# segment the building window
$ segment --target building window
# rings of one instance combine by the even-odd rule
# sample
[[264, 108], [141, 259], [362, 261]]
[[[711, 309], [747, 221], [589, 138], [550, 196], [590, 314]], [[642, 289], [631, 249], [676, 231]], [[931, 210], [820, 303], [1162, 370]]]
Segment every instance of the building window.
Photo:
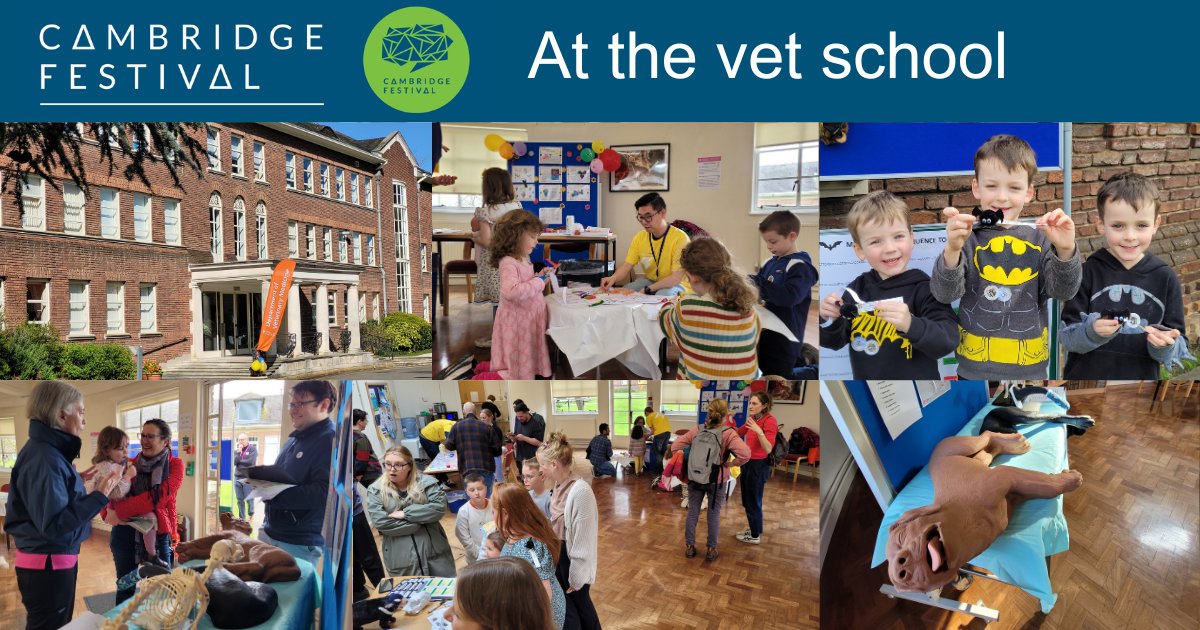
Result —
[[27, 321], [31, 323], [45, 324], [50, 322], [50, 279], [28, 279], [27, 284], [27, 294], [26, 298], [27, 312]]
[[165, 239], [168, 244], [179, 245], [181, 236], [180, 229], [180, 201], [168, 199], [163, 201], [164, 217]]
[[243, 141], [242, 137], [231, 134], [231, 171], [233, 175], [244, 176]]
[[210, 251], [214, 262], [223, 262], [223, 236], [222, 203], [220, 196], [214, 192], [210, 197], [209, 209], [210, 217]]
[[327, 304], [328, 322], [330, 326], [335, 326], [337, 322], [336, 303], [337, 291], [328, 291]]
[[557, 415], [571, 415], [594, 414], [598, 413], [598, 381], [551, 381], [551, 392], [553, 413]]
[[0, 331], [4, 330], [6, 326], [4, 314], [5, 314], [5, 301], [6, 279], [2, 276], [0, 276]]
[[101, 188], [100, 193], [101, 225], [101, 236], [106, 238], [120, 239], [120, 227], [119, 192], [113, 189]]
[[422, 299], [423, 304], [422, 317], [427, 321], [429, 321], [431, 316], [430, 309], [430, 296], [426, 295]]
[[354, 263], [358, 265], [363, 264], [363, 256], [361, 235], [355, 231], [351, 237], [354, 255]]
[[139, 437], [142, 427], [146, 421], [156, 418], [163, 420], [171, 428], [172, 438], [172, 453], [178, 456], [179, 414], [179, 402], [177, 393], [173, 393], [170, 398], [160, 398], [153, 404], [147, 404], [145, 397], [136, 402], [119, 404], [117, 410], [121, 427], [130, 437], [130, 457], [136, 456], [140, 451], [140, 441]]
[[209, 170], [220, 171], [221, 165], [221, 156], [219, 138], [219, 131], [209, 128], [207, 134], [207, 146], [208, 166]]
[[254, 142], [254, 158], [255, 180], [261, 182], [266, 182], [267, 178], [265, 164], [265, 148], [262, 142]]
[[134, 234], [135, 240], [142, 242], [152, 242], [151, 214], [151, 201], [150, 196], [138, 193], [134, 193]]
[[345, 201], [344, 172], [342, 168], [336, 168], [335, 171], [336, 197], [338, 200]]
[[45, 203], [45, 190], [44, 183], [41, 177], [34, 175], [25, 175], [21, 190], [21, 206], [22, 210], [21, 225], [25, 229], [41, 231], [46, 230]]
[[314, 260], [317, 258], [316, 231], [316, 227], [312, 225], [308, 225], [306, 228], [306, 253], [308, 258]]
[[399, 312], [411, 312], [410, 296], [411, 292], [410, 263], [408, 259], [407, 246], [408, 235], [407, 226], [407, 219], [406, 186], [401, 182], [393, 181], [393, 211], [396, 241], [397, 293]]
[[324, 250], [324, 259], [328, 261], [333, 261], [332, 232], [332, 228], [323, 228], [324, 232], [323, 238]]
[[295, 155], [290, 152], [285, 152], [285, 184], [288, 189], [295, 189], [296, 185], [295, 162]]
[[690, 381], [662, 381], [661, 385], [659, 410], [664, 414], [689, 416], [694, 419], [698, 414], [699, 396], [696, 388]]
[[358, 315], [358, 319], [360, 323], [366, 321], [367, 309], [367, 295], [364, 293], [358, 296], [358, 300], [359, 302], [358, 307], [359, 311]]
[[423, 242], [420, 246], [420, 257], [421, 273], [428, 273], [428, 258], [427, 253], [428, 246]]
[[357, 173], [350, 173], [351, 193], [350, 202], [357, 205], [359, 202], [359, 177]]
[[106, 287], [107, 301], [107, 334], [121, 334], [125, 332], [125, 319], [124, 282], [108, 282]]
[[288, 221], [288, 247], [289, 257], [293, 258], [298, 257], [298, 224], [294, 221]]
[[330, 195], [329, 168], [328, 164], [321, 163], [319, 168], [320, 176], [320, 182], [321, 194], [327, 197], [331, 196]]
[[156, 332], [157, 328], [156, 284], [140, 284], [140, 333], [151, 333]]
[[372, 299], [372, 314], [374, 320], [380, 320], [380, 298], [379, 294], [373, 294]]
[[17, 456], [19, 451], [16, 438], [15, 429], [15, 421], [13, 417], [0, 418], [0, 470], [11, 470], [15, 465]]
[[375, 235], [367, 235], [366, 239], [367, 259], [367, 266], [373, 266], [376, 264], [375, 243]]
[[816, 213], [819, 205], [819, 150], [817, 141], [759, 147], [755, 149], [754, 192], [753, 213], [765, 214], [778, 210], [787, 210]]
[[64, 210], [64, 231], [69, 234], [85, 234], [85, 199], [82, 189], [73, 182], [63, 182]]
[[89, 298], [89, 282], [72, 280], [69, 284], [69, 336], [82, 336], [89, 335], [90, 331]]
[[246, 226], [245, 207], [244, 200], [240, 197], [236, 197], [234, 204], [234, 225], [235, 247], [235, 256], [237, 260], [246, 260]]
[[366, 207], [373, 208], [373, 178], [364, 175], [364, 204]]
[[268, 258], [267, 221], [265, 203], [261, 201], [256, 204], [256, 237], [258, 254], [257, 259], [263, 260]]
[[338, 258], [340, 262], [344, 263], [348, 262], [348, 246], [350, 238], [350, 234], [348, 231], [342, 230], [338, 242]]
[[312, 193], [313, 191], [313, 162], [311, 158], [305, 157], [303, 160], [303, 184], [305, 192]]
[[635, 417], [641, 415], [647, 404], [648, 397], [647, 388], [647, 382], [643, 380], [612, 380], [610, 384], [610, 395], [612, 415], [612, 430], [614, 435], [628, 436], [630, 427]]

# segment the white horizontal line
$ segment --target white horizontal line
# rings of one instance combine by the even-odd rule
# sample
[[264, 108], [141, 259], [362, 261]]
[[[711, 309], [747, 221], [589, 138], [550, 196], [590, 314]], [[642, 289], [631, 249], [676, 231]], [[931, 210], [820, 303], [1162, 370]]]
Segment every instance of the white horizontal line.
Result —
[[289, 103], [285, 102], [269, 103], [256, 102], [238, 103], [215, 103], [193, 102], [165, 103], [113, 102], [41, 102], [40, 106], [325, 106], [324, 102], [300, 103]]

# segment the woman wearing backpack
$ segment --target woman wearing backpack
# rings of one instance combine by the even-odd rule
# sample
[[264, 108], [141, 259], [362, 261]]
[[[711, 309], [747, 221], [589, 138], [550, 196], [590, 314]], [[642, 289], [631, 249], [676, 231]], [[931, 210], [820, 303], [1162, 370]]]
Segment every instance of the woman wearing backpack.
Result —
[[730, 477], [730, 467], [745, 464], [750, 458], [750, 449], [737, 433], [725, 425], [733, 420], [733, 413], [725, 400], [715, 399], [709, 403], [704, 427], [696, 426], [674, 442], [671, 447], [673, 452], [679, 452], [690, 447], [687, 464], [689, 497], [688, 510], [685, 532], [685, 557], [690, 558], [697, 556], [695, 544], [695, 531], [703, 501], [702, 493], [708, 495], [708, 521], [706, 561], [714, 561], [718, 555], [717, 548], [721, 511], [725, 502], [725, 492], [721, 489]]
[[748, 404], [749, 416], [743, 426], [737, 429], [737, 433], [746, 443], [750, 452], [750, 461], [742, 467], [742, 473], [740, 478], [742, 504], [746, 512], [749, 527], [735, 535], [737, 540], [750, 544], [759, 544], [763, 526], [762, 501], [766, 482], [770, 474], [769, 457], [778, 433], [778, 422], [771, 413], [771, 400], [767, 392], [754, 392]]

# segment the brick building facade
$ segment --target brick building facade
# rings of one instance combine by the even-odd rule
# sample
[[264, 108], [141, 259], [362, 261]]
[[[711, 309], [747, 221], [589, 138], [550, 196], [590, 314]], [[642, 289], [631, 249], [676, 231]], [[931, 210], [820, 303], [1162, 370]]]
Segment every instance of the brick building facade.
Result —
[[180, 356], [202, 357], [249, 354], [256, 345], [265, 291], [276, 263], [287, 257], [297, 260], [294, 287], [274, 351], [298, 344], [297, 352], [324, 352], [358, 345], [358, 323], [400, 310], [428, 317], [430, 274], [421, 257], [429, 248], [431, 198], [419, 190], [423, 175], [399, 133], [363, 142], [311, 123], [212, 124], [197, 139], [209, 152], [201, 157], [202, 174], [181, 165], [178, 187], [163, 164], [147, 164], [148, 185], [124, 179], [121, 156], [112, 169], [99, 162], [99, 148], [92, 142], [82, 145], [88, 188], [87, 196], [65, 178], [52, 183], [30, 176], [17, 203], [12, 192], [22, 183], [10, 174], [12, 164], [0, 156], [0, 171], [6, 174], [0, 207], [0, 309], [7, 327], [33, 320], [53, 324], [69, 342], [103, 341], [142, 346], [150, 357], [163, 361]]
[[[1096, 194], [1103, 182], [1116, 173], [1131, 170], [1151, 178], [1160, 191], [1159, 213], [1163, 222], [1148, 250], [1175, 270], [1182, 285], [1187, 336], [1193, 347], [1200, 345], [1200, 256], [1197, 252], [1197, 242], [1200, 238], [1200, 123], [1077, 123], [1072, 125], [1071, 213], [1077, 227], [1077, 245], [1084, 257], [1103, 246], [1093, 221], [1096, 217]], [[912, 224], [942, 223], [942, 211], [945, 207], [972, 208], [977, 204], [970, 190], [971, 176], [950, 176], [869, 180], [870, 191], [887, 189], [910, 205]], [[1063, 206], [1063, 172], [1038, 172], [1034, 181], [1036, 196], [1023, 210], [1022, 217], [1036, 217]], [[821, 229], [844, 228], [846, 215], [858, 196], [821, 199], [820, 224]]]

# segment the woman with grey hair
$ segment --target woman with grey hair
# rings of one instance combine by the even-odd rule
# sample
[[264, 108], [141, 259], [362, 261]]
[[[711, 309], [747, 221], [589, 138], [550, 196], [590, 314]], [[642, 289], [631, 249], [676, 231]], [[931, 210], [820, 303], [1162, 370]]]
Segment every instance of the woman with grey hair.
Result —
[[[73, 615], [80, 545], [91, 533], [91, 521], [108, 503], [108, 496], [120, 480], [120, 470], [91, 480], [93, 467], [79, 474], [71, 462], [79, 456], [85, 420], [82, 393], [72, 385], [58, 381], [44, 381], [35, 386], [30, 395], [27, 410], [30, 419], [29, 440], [21, 449], [11, 472], [9, 493], [6, 508], [5, 531], [13, 537], [16, 547], [15, 563], [18, 586], [26, 612], [28, 630], [57, 629], [71, 621]], [[84, 479], [89, 479], [95, 488], [89, 493], [84, 486]]]

